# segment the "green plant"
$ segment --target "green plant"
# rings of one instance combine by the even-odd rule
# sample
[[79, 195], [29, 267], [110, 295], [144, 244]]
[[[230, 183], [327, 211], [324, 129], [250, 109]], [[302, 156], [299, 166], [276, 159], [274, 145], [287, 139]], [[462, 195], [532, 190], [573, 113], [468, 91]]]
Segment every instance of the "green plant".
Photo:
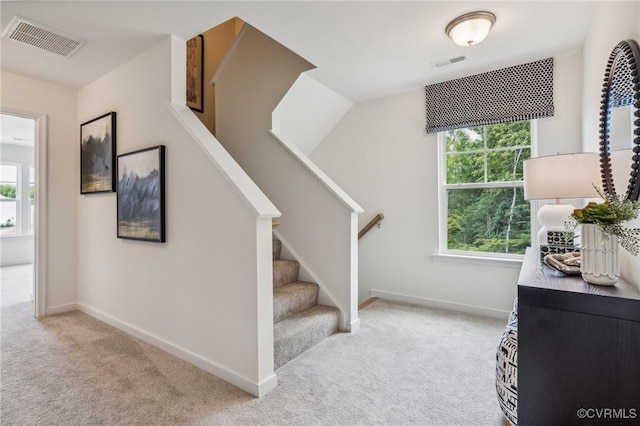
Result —
[[640, 210], [640, 201], [633, 202], [622, 195], [618, 196], [604, 193], [600, 188], [596, 188], [603, 201], [600, 203], [591, 202], [581, 209], [575, 209], [571, 215], [569, 220], [565, 224], [568, 231], [574, 231], [579, 224], [594, 224], [598, 226], [604, 236], [614, 235], [618, 237], [618, 241], [622, 247], [635, 256], [640, 252], [640, 228], [629, 228], [623, 225], [623, 222], [637, 218]]
[[4, 196], [11, 199], [15, 199], [16, 197], [16, 186], [12, 184], [2, 184], [4, 185], [0, 185], [0, 195]]
[[14, 218], [10, 218], [4, 223], [0, 223], [0, 228], [6, 228], [15, 226], [15, 224], [13, 222]]

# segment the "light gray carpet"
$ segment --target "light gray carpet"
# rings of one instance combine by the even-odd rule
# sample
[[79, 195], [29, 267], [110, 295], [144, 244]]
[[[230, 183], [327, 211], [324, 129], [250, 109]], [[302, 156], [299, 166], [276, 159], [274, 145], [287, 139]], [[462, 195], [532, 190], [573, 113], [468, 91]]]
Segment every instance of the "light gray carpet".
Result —
[[495, 349], [505, 324], [500, 321], [378, 300], [360, 312], [362, 327], [357, 334], [335, 334], [278, 370], [279, 386], [265, 397], [257, 399], [217, 378], [82, 313], [76, 312], [36, 320], [32, 318], [33, 305], [28, 301], [2, 306], [2, 354], [0, 404], [2, 425], [358, 425], [504, 425], [494, 390]]

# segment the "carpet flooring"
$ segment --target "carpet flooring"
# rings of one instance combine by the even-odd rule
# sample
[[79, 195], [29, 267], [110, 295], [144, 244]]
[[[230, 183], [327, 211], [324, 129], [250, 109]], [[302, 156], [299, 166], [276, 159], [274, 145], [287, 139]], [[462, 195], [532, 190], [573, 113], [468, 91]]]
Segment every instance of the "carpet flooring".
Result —
[[[5, 304], [2, 294], [0, 419], [1, 425], [506, 425], [497, 402], [494, 385], [495, 350], [505, 324], [497, 320], [378, 300], [360, 311], [361, 329], [355, 334], [337, 333], [277, 370], [279, 386], [265, 397], [258, 399], [211, 375], [158, 349], [80, 312], [73, 312], [34, 320], [33, 304], [27, 300]], [[2, 272], [3, 291], [9, 274]]]

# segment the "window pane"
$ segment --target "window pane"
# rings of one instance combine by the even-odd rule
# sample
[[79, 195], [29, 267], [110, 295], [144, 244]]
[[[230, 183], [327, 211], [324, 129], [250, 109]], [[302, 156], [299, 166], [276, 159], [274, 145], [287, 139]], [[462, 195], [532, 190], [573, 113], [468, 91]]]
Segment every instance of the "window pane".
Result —
[[503, 123], [486, 126], [487, 148], [491, 149], [495, 148], [521, 146], [529, 146], [531, 139], [531, 125], [530, 121], [516, 121], [518, 122]]
[[35, 206], [36, 205], [32, 204], [30, 206], [30, 223], [29, 232], [32, 233], [34, 232], [35, 226]]
[[459, 129], [445, 132], [446, 152], [460, 152], [483, 149], [484, 144], [482, 138], [482, 127], [475, 127], [471, 128]]
[[35, 226], [35, 171], [34, 167], [29, 167], [29, 233], [33, 233]]
[[448, 154], [446, 157], [446, 179], [448, 184], [463, 183], [479, 183], [484, 182], [484, 155], [481, 153], [473, 153], [469, 154]]
[[488, 181], [492, 182], [503, 181], [523, 181], [523, 161], [531, 156], [530, 148], [520, 148], [515, 150], [495, 151], [491, 151], [487, 153], [487, 161]]
[[0, 199], [16, 199], [17, 193], [17, 187], [18, 167], [14, 165], [0, 164]]
[[448, 206], [447, 217], [448, 250], [456, 250], [501, 253], [523, 254], [526, 248], [530, 243], [530, 204], [523, 199], [523, 188], [494, 188], [492, 189], [447, 189]]
[[0, 164], [0, 181], [5, 182], [13, 182], [13, 183], [17, 182], [18, 172], [18, 168], [16, 165], [4, 164]]
[[0, 202], [0, 235], [16, 234], [17, 230], [16, 226], [17, 208], [17, 203], [14, 201], [5, 201]]
[[35, 201], [35, 171], [33, 167], [29, 167], [29, 200], [32, 205]]

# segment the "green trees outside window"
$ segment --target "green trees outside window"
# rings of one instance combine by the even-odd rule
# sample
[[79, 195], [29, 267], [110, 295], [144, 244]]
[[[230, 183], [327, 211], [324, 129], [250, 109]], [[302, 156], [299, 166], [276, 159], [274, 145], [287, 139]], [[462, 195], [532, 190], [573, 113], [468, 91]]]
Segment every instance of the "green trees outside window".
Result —
[[446, 181], [443, 186], [446, 194], [447, 242], [445, 247], [449, 250], [496, 253], [523, 254], [531, 239], [530, 220], [530, 205], [523, 197], [523, 161], [531, 157], [531, 121], [519, 121], [515, 122], [465, 128], [449, 131], [444, 133], [444, 177]]
[[19, 198], [17, 195], [19, 169], [17, 165], [9, 164], [0, 164], [0, 235], [9, 235], [17, 233], [18, 203]]

